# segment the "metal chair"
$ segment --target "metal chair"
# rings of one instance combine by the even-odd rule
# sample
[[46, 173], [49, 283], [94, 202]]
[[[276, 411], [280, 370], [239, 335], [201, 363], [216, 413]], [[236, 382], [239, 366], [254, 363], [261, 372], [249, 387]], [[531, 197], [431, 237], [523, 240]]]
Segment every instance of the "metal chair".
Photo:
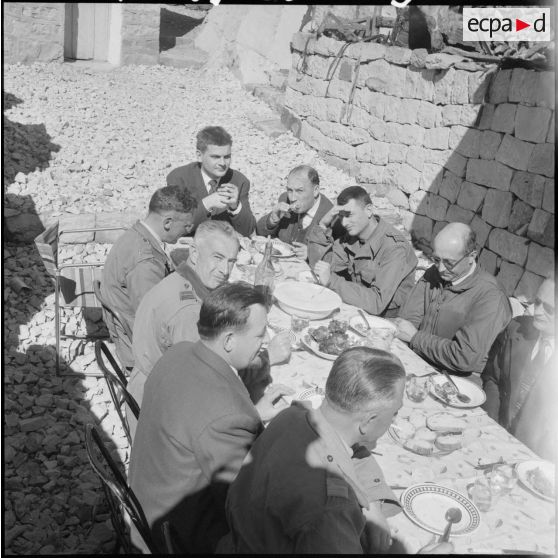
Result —
[[[123, 408], [124, 404], [127, 404], [135, 417], [138, 421], [140, 409], [135, 399], [127, 390], [127, 380], [121, 369], [106, 344], [101, 340], [95, 341], [95, 354], [97, 363], [102, 372], [108, 387], [110, 395], [117, 413], [120, 419], [129, 443], [130, 447], [132, 446], [132, 438], [125, 412]], [[105, 363], [103, 356], [107, 359], [111, 366], [112, 370]]]
[[132, 489], [128, 486], [125, 477], [111, 456], [109, 451], [104, 444], [97, 428], [91, 424], [87, 424], [85, 438], [86, 447], [90, 463], [102, 482], [104, 492], [109, 506], [112, 524], [117, 536], [117, 542], [113, 553], [117, 552], [120, 547], [128, 554], [137, 553], [133, 544], [131, 543], [123, 512], [127, 514], [151, 553], [157, 553], [151, 534], [150, 529], [142, 508]]
[[62, 264], [58, 263], [58, 252], [60, 244], [60, 237], [65, 234], [95, 233], [108, 231], [125, 230], [123, 226], [114, 227], [64, 228], [57, 222], [35, 238], [35, 244], [47, 271], [55, 279], [55, 326], [56, 348], [56, 374], [60, 375], [60, 338], [87, 339], [94, 339], [100, 337], [91, 335], [80, 336], [76, 335], [61, 334], [60, 327], [60, 316], [62, 307], [73, 307], [92, 308], [100, 306], [94, 294], [93, 287], [93, 281], [99, 278], [100, 270], [104, 265], [102, 261]]

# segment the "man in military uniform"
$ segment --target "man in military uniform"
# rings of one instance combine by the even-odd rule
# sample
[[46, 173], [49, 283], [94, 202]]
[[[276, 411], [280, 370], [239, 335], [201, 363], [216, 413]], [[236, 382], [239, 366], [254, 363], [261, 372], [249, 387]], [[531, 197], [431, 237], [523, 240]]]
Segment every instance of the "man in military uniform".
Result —
[[[133, 333], [133, 352], [135, 364], [127, 387], [141, 408], [144, 385], [155, 364], [166, 350], [178, 342], [187, 341], [196, 342], [199, 338], [197, 323], [202, 303], [214, 289], [227, 282], [237, 257], [239, 246], [237, 235], [229, 223], [222, 221], [206, 221], [201, 223], [196, 231], [188, 260], [179, 266], [176, 271], [152, 288], [144, 297], [137, 310]], [[262, 353], [257, 361], [249, 369], [239, 372], [255, 400], [271, 380], [268, 366], [287, 359], [290, 354], [290, 345], [287, 334], [278, 334], [270, 343], [268, 351]], [[128, 412], [128, 421], [133, 436], [136, 422], [132, 414]]]
[[[187, 191], [174, 186], [168, 186], [155, 191], [150, 201], [147, 218], [137, 222], [117, 240], [109, 252], [103, 270], [101, 286], [101, 294], [108, 304], [128, 325], [133, 330], [134, 318], [139, 304], [146, 292], [171, 272], [173, 266], [165, 250], [165, 243], [175, 243], [181, 237], [191, 232], [193, 225], [193, 215], [198, 203]], [[122, 326], [116, 322], [108, 312], [104, 312], [104, 318], [112, 338], [115, 342], [117, 354], [122, 365], [130, 370], [133, 365], [131, 343]]]
[[[388, 317], [395, 317], [414, 283], [414, 272], [418, 261], [411, 245], [402, 233], [381, 218], [374, 215], [370, 197], [364, 188], [357, 186], [352, 186], [342, 190], [337, 199], [337, 203], [321, 220], [318, 226], [313, 227], [308, 236], [308, 249], [310, 262], [316, 262], [313, 268], [321, 283], [339, 294], [344, 302], [361, 308], [373, 315]], [[332, 230], [338, 219], [346, 232], [342, 237], [334, 240], [332, 236]]]

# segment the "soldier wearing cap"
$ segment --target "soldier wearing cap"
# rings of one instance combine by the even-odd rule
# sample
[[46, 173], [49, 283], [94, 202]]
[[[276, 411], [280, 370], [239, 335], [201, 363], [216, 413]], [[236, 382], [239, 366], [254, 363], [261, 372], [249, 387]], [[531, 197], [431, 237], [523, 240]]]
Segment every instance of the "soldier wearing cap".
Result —
[[[345, 303], [359, 307], [374, 315], [389, 317], [395, 317], [414, 283], [414, 272], [418, 261], [410, 243], [402, 233], [381, 218], [373, 214], [374, 209], [369, 194], [361, 186], [352, 186], [342, 190], [337, 199], [337, 203], [321, 220], [318, 227], [313, 227], [308, 236], [308, 258], [321, 284], [337, 292]], [[335, 241], [332, 231], [339, 220], [346, 233]]]

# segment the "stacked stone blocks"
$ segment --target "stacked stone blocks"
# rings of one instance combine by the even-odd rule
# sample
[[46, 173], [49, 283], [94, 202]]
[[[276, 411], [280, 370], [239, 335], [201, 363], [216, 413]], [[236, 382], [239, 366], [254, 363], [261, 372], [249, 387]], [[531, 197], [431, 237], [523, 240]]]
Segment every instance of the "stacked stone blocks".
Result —
[[[498, 276], [509, 295], [531, 298], [554, 263], [554, 72], [529, 70], [521, 68], [501, 70], [445, 53], [429, 54], [424, 50], [412, 50], [373, 43], [350, 44], [336, 65], [336, 55], [345, 43], [323, 36], [318, 39], [307, 33], [296, 33], [292, 40], [293, 62], [285, 96], [287, 119], [301, 138], [321, 153], [327, 161], [345, 170], [373, 194], [385, 195], [400, 208], [414, 238], [426, 246], [446, 222], [458, 221], [470, 224], [477, 234], [481, 265]], [[348, 103], [353, 86], [352, 103]]]

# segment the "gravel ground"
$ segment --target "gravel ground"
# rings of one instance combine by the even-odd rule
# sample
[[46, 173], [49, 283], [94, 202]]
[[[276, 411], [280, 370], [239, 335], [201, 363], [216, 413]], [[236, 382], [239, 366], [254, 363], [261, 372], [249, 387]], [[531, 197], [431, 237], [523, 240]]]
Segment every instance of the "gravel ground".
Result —
[[[284, 186], [284, 178], [292, 167], [305, 162], [318, 168], [324, 192], [331, 197], [354, 181], [347, 175], [323, 162], [314, 151], [287, 132], [273, 140], [254, 126], [254, 122], [277, 118], [268, 106], [248, 94], [228, 71], [192, 71], [161, 67], [126, 67], [105, 71], [69, 63], [4, 67], [4, 145], [5, 215], [34, 212], [52, 217], [66, 213], [114, 212], [126, 209], [143, 214], [153, 190], [165, 184], [165, 176], [174, 167], [194, 159], [194, 134], [205, 125], [222, 125], [233, 135], [233, 167], [245, 173], [252, 182], [251, 205], [257, 217], [269, 209]], [[99, 482], [90, 467], [84, 447], [84, 425], [88, 422], [100, 423], [115, 456], [125, 463], [130, 453], [103, 379], [54, 376], [54, 299], [52, 282], [32, 245], [4, 243], [4, 358], [4, 459], [5, 515], [4, 548], [8, 554], [110, 553], [114, 538]], [[76, 340], [63, 343], [62, 358], [75, 371], [95, 368], [92, 344]], [[104, 254], [111, 246], [78, 245], [65, 255], [70, 258], [78, 254]], [[66, 314], [67, 332], [84, 329], [84, 316], [78, 311]], [[397, 218], [394, 208], [383, 198], [376, 203], [381, 212]], [[98, 316], [89, 320], [88, 328], [103, 329]], [[22, 279], [31, 289], [18, 290], [14, 278]]]

